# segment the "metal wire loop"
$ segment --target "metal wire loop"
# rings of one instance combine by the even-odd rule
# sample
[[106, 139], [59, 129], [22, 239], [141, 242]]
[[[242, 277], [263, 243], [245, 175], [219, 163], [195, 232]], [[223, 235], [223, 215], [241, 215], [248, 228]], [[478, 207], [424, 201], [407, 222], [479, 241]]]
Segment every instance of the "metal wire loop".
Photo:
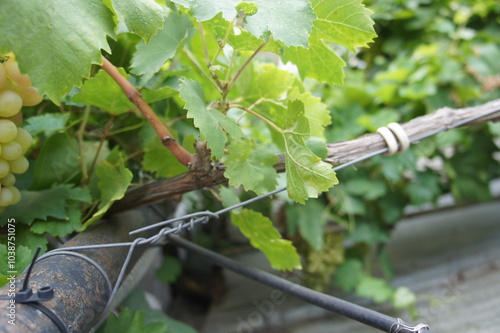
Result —
[[429, 330], [429, 326], [425, 324], [421, 323], [415, 326], [411, 326], [404, 322], [402, 319], [398, 318], [396, 323], [394, 323], [391, 327], [389, 331], [389, 333], [398, 333], [403, 331], [403, 330], [411, 332], [420, 333], [425, 329], [425, 330]]

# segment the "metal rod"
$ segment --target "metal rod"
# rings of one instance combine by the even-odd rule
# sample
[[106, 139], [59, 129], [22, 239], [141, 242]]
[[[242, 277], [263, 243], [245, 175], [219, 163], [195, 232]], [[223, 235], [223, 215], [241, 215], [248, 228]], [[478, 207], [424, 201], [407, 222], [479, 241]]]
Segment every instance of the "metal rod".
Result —
[[261, 270], [243, 265], [233, 260], [206, 249], [174, 234], [167, 235], [170, 242], [200, 256], [213, 263], [258, 282], [280, 290], [324, 309], [329, 310], [357, 321], [385, 332], [396, 333], [412, 333], [419, 332], [427, 326], [421, 325], [413, 327], [405, 323], [400, 320], [361, 306], [346, 301], [335, 297], [312, 290]]

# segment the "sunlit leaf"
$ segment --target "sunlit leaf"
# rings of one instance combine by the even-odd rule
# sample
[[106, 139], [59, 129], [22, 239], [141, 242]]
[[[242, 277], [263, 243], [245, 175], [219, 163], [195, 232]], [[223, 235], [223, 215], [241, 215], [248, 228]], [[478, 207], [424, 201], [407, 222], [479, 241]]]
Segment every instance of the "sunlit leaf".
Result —
[[114, 37], [114, 24], [112, 14], [101, 0], [60, 0], [42, 1], [20, 0], [2, 0], [0, 4], [0, 34], [3, 38], [0, 42], [0, 52], [13, 51], [19, 64], [21, 71], [29, 74], [33, 84], [44, 94], [57, 103], [63, 95], [69, 93], [74, 86], [80, 86], [83, 78], [89, 77], [92, 64], [101, 64], [101, 49], [111, 53], [107, 40], [108, 36]]
[[306, 146], [305, 141], [310, 135], [310, 130], [308, 121], [304, 114], [304, 104], [300, 101], [289, 102], [288, 111], [283, 117], [286, 129], [284, 131], [285, 152], [286, 156], [285, 161], [287, 180], [287, 189], [290, 197], [300, 203], [304, 203], [309, 198], [315, 198], [320, 193], [327, 190], [338, 183], [337, 177], [330, 164], [324, 162], [318, 157]]
[[272, 223], [268, 218], [257, 212], [245, 209], [238, 213], [232, 212], [231, 217], [232, 223], [237, 226], [242, 233], [249, 239], [252, 246], [262, 251], [266, 256], [274, 269], [287, 270], [300, 269], [301, 265], [299, 256], [295, 248], [290, 241], [282, 239], [280, 233], [273, 227]]
[[226, 169], [224, 174], [229, 180], [229, 184], [236, 187], [242, 185], [247, 190], [251, 190], [258, 194], [263, 194], [275, 189], [277, 182], [277, 173], [273, 166], [278, 163], [278, 159], [275, 153], [264, 146], [257, 145], [254, 140], [248, 139], [244, 140], [238, 140], [232, 141], [228, 147], [228, 155], [225, 161]]

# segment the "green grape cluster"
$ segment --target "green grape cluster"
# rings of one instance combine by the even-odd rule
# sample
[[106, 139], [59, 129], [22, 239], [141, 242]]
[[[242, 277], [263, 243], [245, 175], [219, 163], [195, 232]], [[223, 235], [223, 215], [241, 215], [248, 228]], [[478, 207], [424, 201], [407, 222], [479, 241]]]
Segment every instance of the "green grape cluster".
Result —
[[331, 279], [336, 270], [336, 267], [344, 261], [343, 235], [336, 232], [332, 232], [327, 230], [324, 235], [324, 243], [322, 249], [318, 250], [310, 249], [306, 257], [306, 263], [304, 269], [305, 274], [304, 276], [306, 284], [312, 288], [319, 291], [323, 291], [330, 285]]
[[33, 139], [29, 132], [19, 127], [23, 121], [21, 110], [22, 106], [32, 106], [41, 102], [43, 98], [38, 92], [36, 88], [32, 87], [30, 79], [27, 75], [21, 73], [17, 63], [13, 54], [9, 54], [5, 56], [0, 56], [0, 213], [7, 206], [19, 203], [21, 196], [19, 191], [15, 186], [16, 181], [15, 174], [21, 174], [27, 171], [29, 165], [28, 161], [24, 155], [32, 144]]

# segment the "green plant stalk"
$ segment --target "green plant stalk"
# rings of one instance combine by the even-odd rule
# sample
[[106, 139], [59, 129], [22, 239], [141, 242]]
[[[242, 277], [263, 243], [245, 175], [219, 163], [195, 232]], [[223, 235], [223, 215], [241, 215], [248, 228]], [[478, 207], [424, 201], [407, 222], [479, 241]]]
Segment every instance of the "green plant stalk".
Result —
[[240, 105], [233, 105], [231, 106], [242, 110], [246, 112], [251, 114], [267, 123], [270, 126], [280, 133], [284, 135], [284, 131], [274, 123], [268, 119], [250, 109]]
[[104, 132], [99, 143], [96, 153], [92, 162], [92, 164], [89, 170], [89, 177], [90, 177], [94, 169], [97, 162], [97, 159], [102, 148], [105, 140], [108, 135], [110, 129], [112, 124], [115, 117], [116, 116], [111, 116], [107, 124]]
[[206, 41], [204, 34], [204, 30], [201, 22], [198, 22], [198, 26], [200, 31], [202, 43], [206, 61], [207, 67], [210, 67], [211, 65], [209, 54], [207, 46]]
[[209, 65], [210, 66], [215, 63], [217, 58], [220, 53], [220, 51], [224, 48], [226, 44], [232, 29], [233, 29], [234, 24], [234, 20], [232, 21], [231, 21], [226, 32], [224, 39], [219, 43], [219, 47], [213, 57]]
[[184, 52], [190, 60], [203, 76], [205, 76], [210, 83], [215, 87], [218, 92], [222, 94], [222, 88], [219, 83], [215, 82], [211, 76], [205, 72], [194, 56], [195, 55], [192, 55], [190, 51], [184, 48], [183, 50]]
[[[91, 106], [87, 105], [84, 110], [84, 116], [81, 123], [79, 128], [76, 134], [78, 142], [80, 153], [83, 151], [83, 137], [88, 120], [88, 119], [90, 112], [90, 107]], [[82, 172], [82, 183], [86, 182], [89, 176], [88, 176], [85, 157], [82, 153], [80, 156], [80, 161]]]
[[223, 100], [225, 101], [232, 87], [238, 78], [244, 70], [257, 55], [266, 45], [268, 43], [264, 42], [254, 51], [254, 52], [241, 67], [228, 84], [225, 90], [224, 89]]

